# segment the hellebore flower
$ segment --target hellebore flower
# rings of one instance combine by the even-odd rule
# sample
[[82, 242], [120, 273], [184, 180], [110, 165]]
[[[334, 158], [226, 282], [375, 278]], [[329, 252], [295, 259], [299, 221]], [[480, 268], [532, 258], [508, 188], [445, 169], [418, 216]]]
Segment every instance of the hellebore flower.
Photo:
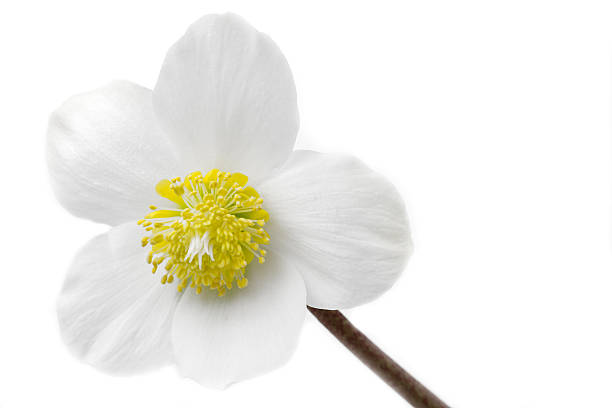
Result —
[[295, 349], [307, 305], [324, 309], [350, 308], [371, 301], [390, 288], [402, 271], [412, 246], [403, 201], [389, 182], [353, 157], [293, 149], [298, 127], [296, 91], [288, 63], [274, 42], [234, 15], [207, 15], [192, 25], [169, 50], [153, 91], [122, 80], [69, 99], [51, 116], [48, 132], [48, 163], [56, 198], [74, 215], [110, 225], [112, 229], [88, 242], [75, 257], [58, 300], [58, 316], [63, 339], [75, 356], [100, 369], [115, 373], [133, 373], [174, 363], [183, 374], [205, 385], [220, 387], [264, 373], [284, 363]]

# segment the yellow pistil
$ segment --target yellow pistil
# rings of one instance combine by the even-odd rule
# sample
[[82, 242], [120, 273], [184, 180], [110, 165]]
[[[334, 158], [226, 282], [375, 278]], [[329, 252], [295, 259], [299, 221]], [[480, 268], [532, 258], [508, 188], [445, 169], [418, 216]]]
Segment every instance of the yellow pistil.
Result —
[[262, 207], [263, 200], [254, 188], [246, 186], [248, 179], [244, 174], [223, 172], [213, 169], [204, 176], [199, 172], [193, 172], [186, 176], [184, 181], [179, 178], [160, 181], [155, 188], [158, 194], [174, 203], [167, 208], [149, 207], [152, 211], [143, 219], [137, 222], [148, 232], [141, 240], [142, 247], [151, 245], [146, 261], [151, 264], [153, 273], [162, 268], [164, 272], [161, 280], [161, 284], [172, 283], [176, 278], [179, 292], [189, 286], [199, 294], [204, 286], [216, 290], [221, 297], [236, 284], [240, 288], [247, 286], [246, 267], [255, 258], [263, 264], [266, 251], [259, 246], [269, 244], [269, 236], [263, 228], [269, 218], [268, 214]]

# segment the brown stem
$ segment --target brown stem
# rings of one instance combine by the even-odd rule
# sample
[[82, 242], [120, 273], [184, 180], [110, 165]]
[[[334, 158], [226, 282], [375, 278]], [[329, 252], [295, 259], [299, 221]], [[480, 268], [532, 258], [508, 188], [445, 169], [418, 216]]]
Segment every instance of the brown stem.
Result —
[[401, 367], [371, 341], [360, 331], [338, 310], [329, 310], [319, 309], [307, 306], [309, 311], [348, 349], [367, 366], [415, 408], [451, 408], [442, 401]]

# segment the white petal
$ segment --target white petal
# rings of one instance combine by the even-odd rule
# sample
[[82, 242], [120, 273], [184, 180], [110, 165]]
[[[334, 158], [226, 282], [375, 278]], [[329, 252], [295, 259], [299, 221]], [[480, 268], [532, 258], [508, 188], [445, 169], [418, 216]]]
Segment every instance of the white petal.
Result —
[[265, 264], [254, 262], [247, 268], [248, 286], [242, 289], [234, 288], [221, 298], [215, 292], [207, 290], [198, 295], [192, 290], [188, 290], [181, 300], [175, 314], [172, 332], [172, 339], [176, 361], [180, 372], [204, 385], [221, 389], [233, 383], [270, 371], [286, 362], [295, 349], [306, 309], [306, 295], [304, 285], [300, 275], [277, 255], [272, 253], [268, 255]]
[[146, 214], [148, 205], [166, 203], [154, 193], [157, 182], [165, 178], [183, 176], [175, 150], [157, 125], [152, 108], [152, 91], [128, 82], [116, 81], [102, 88], [72, 97], [53, 113], [49, 122], [47, 148], [48, 163], [53, 187], [59, 200], [69, 211], [78, 216], [113, 225], [140, 218]]
[[296, 151], [277, 175], [257, 187], [264, 200], [264, 206], [271, 216], [266, 228], [271, 237], [271, 247], [282, 254], [303, 276], [307, 290], [309, 305], [319, 308], [336, 309], [353, 307], [372, 300], [391, 287], [403, 270], [411, 248], [409, 227], [403, 201], [394, 187], [384, 178], [371, 170], [357, 159], [347, 156], [306, 151]]
[[141, 247], [142, 229], [134, 222], [116, 227], [107, 233], [94, 238], [77, 255], [71, 267], [58, 301], [58, 315], [62, 336], [71, 351], [78, 357], [100, 369], [118, 373], [130, 373], [150, 369], [172, 362], [172, 351], [170, 339], [171, 322], [180, 294], [175, 288], [160, 284], [160, 276], [151, 274], [151, 266], [146, 263], [146, 249]]
[[269, 37], [257, 31], [238, 16], [227, 14], [223, 15], [208, 15], [193, 24], [182, 38], [169, 49], [154, 91], [154, 106], [162, 127], [170, 134], [181, 141], [184, 156], [189, 158], [193, 167], [206, 171], [213, 162], [215, 167], [227, 171], [240, 171], [255, 179], [260, 178], [274, 168], [286, 161], [292, 151], [298, 127], [298, 114], [295, 88], [291, 72], [286, 60], [277, 46]]

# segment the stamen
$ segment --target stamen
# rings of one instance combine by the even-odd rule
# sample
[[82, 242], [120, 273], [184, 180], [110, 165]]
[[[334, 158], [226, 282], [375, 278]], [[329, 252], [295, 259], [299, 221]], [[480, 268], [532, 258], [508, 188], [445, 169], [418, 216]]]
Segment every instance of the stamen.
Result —
[[248, 179], [244, 174], [223, 172], [213, 169], [204, 176], [199, 172], [193, 172], [186, 176], [184, 181], [179, 177], [159, 182], [156, 189], [159, 195], [177, 204], [179, 208], [149, 206], [152, 212], [137, 222], [148, 232], [141, 240], [142, 246], [152, 246], [146, 260], [151, 265], [154, 274], [163, 263], [162, 284], [173, 283], [175, 276], [179, 283], [177, 289], [181, 291], [190, 286], [199, 294], [204, 286], [216, 291], [220, 297], [232, 289], [234, 280], [239, 289], [247, 286], [246, 267], [255, 257], [260, 264], [265, 261], [266, 251], [259, 246], [269, 244], [269, 236], [263, 227], [270, 217], [262, 207], [263, 201], [255, 189], [246, 185]]

